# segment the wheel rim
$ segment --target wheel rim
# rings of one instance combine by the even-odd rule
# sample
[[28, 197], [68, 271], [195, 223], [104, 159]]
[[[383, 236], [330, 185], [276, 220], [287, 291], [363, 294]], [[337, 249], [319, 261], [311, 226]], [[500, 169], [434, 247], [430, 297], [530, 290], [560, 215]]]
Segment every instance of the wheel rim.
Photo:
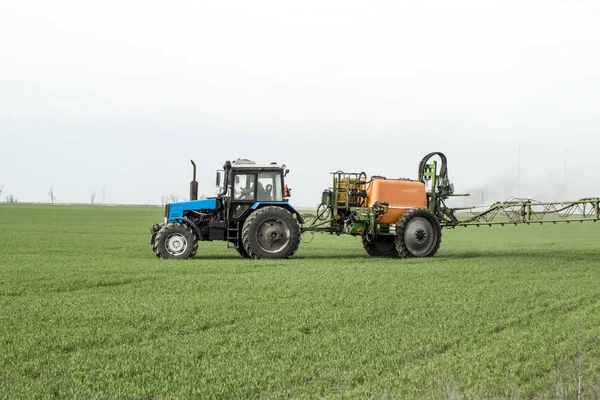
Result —
[[187, 250], [188, 244], [187, 239], [182, 234], [178, 233], [174, 233], [167, 238], [165, 242], [165, 246], [168, 253], [175, 256], [181, 254]]
[[419, 256], [426, 255], [431, 249], [435, 243], [437, 234], [433, 225], [429, 219], [422, 217], [416, 217], [411, 219], [407, 225], [404, 236], [406, 248], [415, 256]]
[[280, 220], [276, 219], [271, 219], [262, 223], [259, 227], [257, 233], [257, 242], [262, 250], [269, 253], [276, 253], [286, 248], [290, 241], [290, 230], [288, 226]]

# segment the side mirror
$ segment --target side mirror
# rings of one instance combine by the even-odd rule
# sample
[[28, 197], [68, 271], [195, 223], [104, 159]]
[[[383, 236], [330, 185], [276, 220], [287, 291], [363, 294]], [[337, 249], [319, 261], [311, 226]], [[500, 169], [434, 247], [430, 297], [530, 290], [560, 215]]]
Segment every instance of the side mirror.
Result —
[[216, 186], [219, 187], [221, 186], [221, 172], [219, 169], [216, 174]]

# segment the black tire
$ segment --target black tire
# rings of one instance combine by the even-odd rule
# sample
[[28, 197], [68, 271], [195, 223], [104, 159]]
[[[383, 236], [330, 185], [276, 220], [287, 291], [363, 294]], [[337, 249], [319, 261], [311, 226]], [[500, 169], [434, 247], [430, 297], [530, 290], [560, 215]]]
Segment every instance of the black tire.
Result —
[[241, 257], [246, 258], [251, 258], [250, 256], [243, 246], [242, 243], [239, 243], [238, 248], [237, 246], [236, 250], [240, 255]]
[[427, 208], [415, 208], [409, 210], [401, 217], [396, 226], [397, 233], [395, 243], [399, 257], [403, 258], [424, 257], [430, 257], [436, 254], [440, 246], [442, 235], [440, 222]]
[[161, 258], [168, 259], [187, 259], [195, 256], [198, 248], [198, 242], [196, 236], [189, 226], [178, 223], [171, 223], [162, 227], [157, 234], [154, 242], [153, 249], [156, 255]]
[[242, 242], [245, 249], [251, 258], [264, 259], [282, 259], [292, 257], [299, 247], [300, 239], [300, 228], [298, 222], [290, 212], [282, 207], [274, 206], [267, 206], [254, 211], [246, 220], [243, 225], [242, 234]]
[[398, 257], [398, 252], [395, 245], [395, 236], [378, 236], [373, 242], [369, 242], [364, 235], [362, 238], [362, 244], [368, 255], [376, 257]]

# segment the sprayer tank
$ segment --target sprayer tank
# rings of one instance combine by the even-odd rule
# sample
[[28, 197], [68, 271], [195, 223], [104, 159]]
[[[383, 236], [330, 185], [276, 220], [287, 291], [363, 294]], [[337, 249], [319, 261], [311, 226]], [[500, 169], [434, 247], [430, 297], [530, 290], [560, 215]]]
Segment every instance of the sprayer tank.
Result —
[[388, 212], [384, 214], [380, 222], [387, 224], [396, 223], [403, 214], [409, 209], [417, 207], [427, 207], [427, 198], [424, 184], [419, 181], [399, 179], [373, 178], [367, 188], [367, 203], [370, 208], [376, 201], [389, 203], [389, 208]]

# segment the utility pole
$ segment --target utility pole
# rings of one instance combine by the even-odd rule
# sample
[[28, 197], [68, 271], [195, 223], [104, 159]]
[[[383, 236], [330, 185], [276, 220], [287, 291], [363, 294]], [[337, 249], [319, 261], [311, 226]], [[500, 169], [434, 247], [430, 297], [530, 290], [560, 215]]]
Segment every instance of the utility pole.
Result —
[[565, 198], [567, 198], [566, 194], [567, 194], [566, 190], [567, 186], [567, 149], [565, 146], [564, 153], [564, 177], [563, 175], [564, 181], [563, 186], [564, 194]]
[[484, 210], [484, 192], [482, 189], [481, 196], [481, 212], [485, 211]]
[[521, 170], [521, 141], [519, 141], [518, 154], [518, 171], [517, 190], [517, 195], [519, 198], [521, 194], [520, 190]]

